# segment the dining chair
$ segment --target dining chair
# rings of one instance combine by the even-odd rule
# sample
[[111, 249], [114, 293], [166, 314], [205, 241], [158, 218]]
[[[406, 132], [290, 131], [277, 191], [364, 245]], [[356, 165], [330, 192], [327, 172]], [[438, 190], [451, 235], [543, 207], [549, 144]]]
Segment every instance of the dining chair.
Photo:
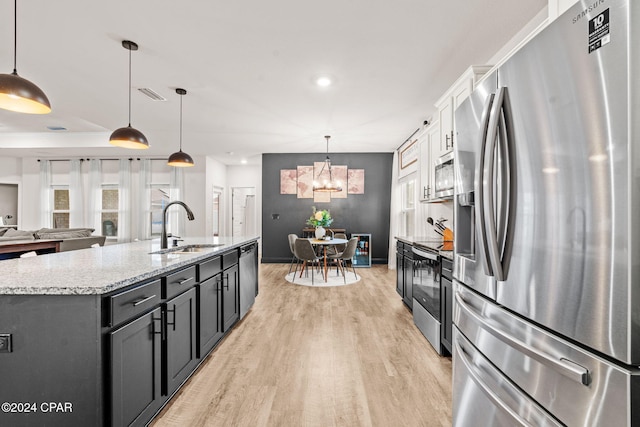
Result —
[[[311, 264], [312, 282], [312, 286], [314, 283], [314, 267], [319, 264], [319, 262], [322, 258], [317, 255], [309, 239], [300, 238], [295, 240], [294, 247], [295, 256], [303, 262], [300, 275], [301, 277], [306, 267], [307, 267]], [[296, 268], [294, 272], [293, 281], [294, 283], [297, 272], [298, 262]], [[307, 275], [308, 273], [308, 268], [307, 269]]]
[[358, 243], [358, 237], [352, 237], [347, 243], [345, 249], [340, 253], [333, 255], [327, 257], [336, 261], [338, 267], [342, 272], [345, 284], [346, 284], [346, 273], [345, 271], [346, 261], [350, 261], [351, 265], [354, 275], [357, 280], [357, 275], [354, 268], [352, 259], [355, 255], [356, 248]]
[[290, 264], [289, 273], [291, 273], [292, 265], [293, 267], [293, 263], [295, 260], [297, 264], [299, 261], [295, 254], [294, 245], [295, 242], [298, 238], [297, 234], [289, 234], [288, 236], [288, 240], [290, 249], [292, 256], [292, 258]]
[[[346, 247], [346, 243], [342, 244], [337, 244], [332, 246], [327, 249], [327, 254], [330, 255], [334, 255], [340, 253], [344, 251]], [[342, 239], [347, 240], [347, 237], [345, 233], [335, 233], [334, 236], [335, 239]]]

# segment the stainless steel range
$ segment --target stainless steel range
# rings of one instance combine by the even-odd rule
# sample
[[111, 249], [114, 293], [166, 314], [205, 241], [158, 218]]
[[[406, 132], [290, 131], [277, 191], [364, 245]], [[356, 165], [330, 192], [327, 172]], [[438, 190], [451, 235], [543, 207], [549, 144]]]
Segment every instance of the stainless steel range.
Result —
[[413, 321], [440, 356], [446, 353], [441, 344], [441, 290], [440, 286], [441, 264], [437, 245], [441, 245], [442, 241], [416, 245], [412, 246], [413, 258]]

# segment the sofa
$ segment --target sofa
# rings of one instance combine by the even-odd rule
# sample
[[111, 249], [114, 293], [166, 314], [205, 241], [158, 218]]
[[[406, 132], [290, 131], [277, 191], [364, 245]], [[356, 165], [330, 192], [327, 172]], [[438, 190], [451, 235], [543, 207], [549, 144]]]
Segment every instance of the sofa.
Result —
[[60, 252], [89, 248], [95, 244], [104, 245], [107, 236], [99, 236], [92, 235], [95, 229], [89, 228], [43, 228], [33, 231], [17, 230], [13, 228], [5, 227], [0, 227], [0, 243], [22, 240], [53, 239], [61, 240], [60, 247]]

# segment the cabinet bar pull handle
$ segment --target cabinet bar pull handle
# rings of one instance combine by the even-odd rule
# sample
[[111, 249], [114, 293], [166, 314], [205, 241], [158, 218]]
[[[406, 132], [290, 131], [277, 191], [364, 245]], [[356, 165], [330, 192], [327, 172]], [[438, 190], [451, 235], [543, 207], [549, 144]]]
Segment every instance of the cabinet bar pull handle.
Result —
[[[223, 279], [223, 287], [227, 289], [228, 291], [229, 289], [229, 276], [230, 275], [226, 274]], [[225, 280], [227, 284], [225, 286], [224, 284]]]
[[193, 277], [189, 277], [189, 278], [182, 280], [177, 283], [180, 285], [184, 285], [184, 284], [189, 282], [195, 279]]
[[132, 303], [134, 307], [138, 306], [156, 297], [157, 295], [154, 294], [154, 295], [138, 300]]
[[[176, 319], [175, 313], [176, 307], [174, 304], [173, 309], [169, 309], [168, 306], [166, 310], [167, 314], [167, 317], [166, 322], [167, 326], [172, 326], [173, 328], [173, 330], [174, 332], [176, 327], [175, 323]], [[170, 323], [168, 317], [169, 313], [172, 313], [173, 315], [173, 321], [171, 322]]]
[[508, 333], [493, 325], [466, 302], [460, 293], [456, 293], [455, 298], [459, 307], [478, 323], [480, 327], [504, 343], [528, 357], [555, 370], [561, 374], [585, 386], [589, 386], [591, 382], [591, 375], [588, 369], [566, 358], [558, 358], [514, 337]]
[[[162, 327], [162, 316], [159, 318], [152, 318], [152, 322], [153, 333], [156, 334], [160, 334], [162, 337], [163, 333], [162, 335], [163, 328]], [[154, 330], [156, 329], [156, 321], [159, 321], [160, 323], [160, 330], [158, 331]]]

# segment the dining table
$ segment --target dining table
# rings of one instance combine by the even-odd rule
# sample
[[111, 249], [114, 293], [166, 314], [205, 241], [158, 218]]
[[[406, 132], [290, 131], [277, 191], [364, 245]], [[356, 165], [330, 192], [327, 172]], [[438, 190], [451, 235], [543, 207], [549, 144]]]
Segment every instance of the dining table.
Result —
[[324, 273], [325, 283], [328, 279], [327, 272], [328, 268], [327, 263], [327, 247], [332, 246], [348, 243], [348, 240], [339, 238], [323, 239], [309, 238], [310, 241], [313, 246], [318, 246], [322, 247], [323, 251], [324, 267]]

